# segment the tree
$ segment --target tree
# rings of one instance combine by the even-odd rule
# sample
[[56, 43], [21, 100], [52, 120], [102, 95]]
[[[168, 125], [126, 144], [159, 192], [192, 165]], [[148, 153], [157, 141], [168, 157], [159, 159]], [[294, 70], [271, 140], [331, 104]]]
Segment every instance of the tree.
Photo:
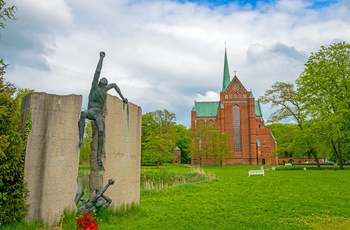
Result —
[[176, 130], [177, 136], [176, 145], [180, 148], [181, 152], [181, 162], [184, 163], [190, 163], [190, 155], [189, 157], [190, 150], [191, 138], [189, 129], [188, 129], [184, 126], [179, 124], [177, 125], [176, 126]]
[[[7, 82], [4, 78], [5, 70], [7, 65], [4, 63], [3, 59], [0, 59], [0, 208], [0, 225], [18, 222], [24, 218], [28, 209], [26, 202], [26, 198], [28, 191], [24, 182], [24, 159], [25, 147], [20, 130], [20, 120], [18, 116], [19, 106], [19, 98], [15, 98], [16, 90], [13, 84]], [[4, 21], [8, 19], [14, 19], [15, 7], [5, 7], [5, 1], [0, 0], [0, 27], [5, 29], [5, 25]]]
[[273, 124], [268, 125], [268, 126], [273, 134], [278, 144], [278, 148], [276, 148], [276, 150], [278, 154], [278, 156], [283, 157], [291, 157], [293, 152], [290, 152], [289, 147], [292, 144], [296, 137], [300, 132], [298, 125], [294, 124], [273, 123]]
[[0, 0], [0, 27], [4, 29], [6, 26], [7, 25], [3, 22], [6, 21], [8, 19], [12, 20], [15, 19], [14, 13], [15, 13], [17, 9], [16, 8], [15, 6], [5, 7], [6, 3], [4, 0]]
[[0, 225], [17, 222], [23, 219], [27, 213], [26, 196], [28, 191], [27, 190], [24, 183], [24, 157], [25, 147], [20, 130], [20, 120], [17, 115], [18, 107], [19, 104], [18, 99], [14, 98], [16, 89], [13, 85], [5, 81], [4, 77], [0, 75], [0, 173], [0, 207], [1, 205], [0, 214]]
[[233, 146], [231, 140], [230, 135], [229, 135], [225, 132], [221, 132], [219, 129], [218, 132], [214, 132], [215, 137], [214, 135], [215, 140], [214, 144], [215, 148], [214, 153], [214, 158], [217, 163], [217, 160], [220, 164], [221, 166], [223, 163], [226, 159], [234, 154]]
[[22, 103], [23, 96], [24, 97], [30, 93], [34, 92], [34, 90], [33, 89], [25, 88], [18, 88], [16, 92], [16, 98], [17, 98], [19, 103], [17, 111], [18, 118], [20, 118], [20, 115]]
[[[294, 85], [290, 83], [277, 82], [273, 84], [271, 89], [267, 90], [263, 96], [261, 96], [259, 100], [264, 104], [271, 103], [272, 107], [279, 107], [276, 111], [272, 113], [270, 117], [270, 121], [275, 122], [279, 122], [289, 117], [293, 118], [296, 122], [301, 131], [305, 130], [304, 122], [305, 123], [308, 114], [299, 98], [299, 92], [294, 89]], [[322, 169], [321, 168], [317, 154], [315, 150], [312, 146], [311, 141], [307, 140], [307, 136], [302, 136], [306, 138], [303, 147], [306, 151], [311, 154], [315, 160], [318, 169]], [[300, 132], [301, 136], [303, 132]]]
[[192, 140], [191, 145], [191, 157], [199, 158], [199, 164], [202, 164], [202, 160], [205, 159], [205, 163], [208, 164], [208, 159], [213, 157], [215, 165], [218, 162], [222, 165], [225, 159], [230, 156], [234, 153], [232, 143], [231, 145], [230, 137], [226, 132], [222, 133], [220, 129], [219, 129], [214, 125], [210, 125], [206, 126], [202, 125], [196, 129], [192, 129], [191, 136]]
[[171, 113], [165, 109], [163, 110], [157, 110], [154, 112], [149, 112], [142, 116], [142, 153], [141, 157], [142, 159], [142, 163], [156, 163], [158, 168], [160, 164], [168, 161], [172, 161], [175, 157], [172, 151], [176, 144], [176, 138], [177, 138], [175, 122], [176, 117], [174, 113]]
[[310, 118], [319, 126], [321, 130], [325, 130], [325, 138], [328, 143], [332, 147], [332, 151], [338, 160], [340, 169], [343, 169], [344, 153], [348, 152], [350, 140], [350, 44], [343, 42], [333, 44], [327, 47], [323, 45], [317, 53], [312, 53], [305, 65], [305, 69], [296, 81], [298, 87], [300, 100], [304, 104]]

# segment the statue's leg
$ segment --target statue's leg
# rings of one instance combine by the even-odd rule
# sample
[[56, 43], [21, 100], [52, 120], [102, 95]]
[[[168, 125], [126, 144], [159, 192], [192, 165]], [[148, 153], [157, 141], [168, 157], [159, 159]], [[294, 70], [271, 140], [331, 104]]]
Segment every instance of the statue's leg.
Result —
[[79, 146], [81, 147], [83, 144], [84, 131], [85, 127], [85, 121], [87, 113], [86, 111], [82, 111], [80, 117], [80, 119], [78, 123], [79, 129]]
[[95, 121], [96, 125], [98, 129], [98, 138], [97, 155], [97, 162], [99, 167], [102, 167], [102, 162], [101, 157], [103, 144], [104, 138], [104, 125], [102, 117], [98, 117]]

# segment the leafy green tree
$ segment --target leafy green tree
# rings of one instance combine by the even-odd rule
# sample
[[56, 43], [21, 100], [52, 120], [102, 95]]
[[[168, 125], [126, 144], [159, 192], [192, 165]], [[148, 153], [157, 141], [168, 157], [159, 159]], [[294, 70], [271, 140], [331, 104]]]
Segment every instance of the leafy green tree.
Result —
[[142, 153], [141, 157], [142, 159], [142, 163], [156, 163], [158, 168], [160, 164], [166, 162], [171, 161], [176, 158], [172, 151], [176, 144], [176, 140], [177, 136], [176, 131], [176, 123], [175, 121], [176, 117], [174, 113], [171, 113], [165, 109], [163, 110], [157, 110], [154, 112], [150, 112], [143, 115], [142, 128]]
[[232, 144], [231, 143], [229, 135], [227, 133], [223, 133], [214, 125], [201, 125], [196, 129], [192, 129], [191, 134], [192, 141], [191, 144], [191, 157], [199, 159], [199, 164], [202, 164], [202, 161], [205, 160], [205, 164], [208, 164], [208, 159], [213, 158], [216, 164], [218, 161], [221, 165], [226, 158], [230, 156], [234, 153]]
[[273, 84], [271, 89], [266, 90], [264, 95], [259, 98], [260, 102], [264, 104], [270, 103], [274, 107], [279, 108], [271, 114], [270, 119], [271, 122], [279, 122], [287, 118], [293, 118], [298, 126], [302, 132], [298, 133], [304, 138], [303, 145], [299, 142], [297, 143], [300, 147], [304, 148], [305, 152], [312, 155], [315, 160], [318, 169], [322, 169], [321, 168], [318, 157], [314, 147], [312, 146], [313, 142], [310, 140], [308, 140], [308, 136], [302, 134], [305, 128], [304, 122], [305, 123], [308, 115], [307, 111], [299, 98], [299, 92], [294, 89], [294, 85], [290, 83], [278, 82]]
[[185, 126], [178, 124], [176, 127], [177, 138], [176, 145], [180, 148], [181, 152], [181, 162], [184, 163], [190, 163], [190, 158], [189, 153], [190, 155], [190, 150], [191, 138], [189, 128], [188, 130]]
[[198, 129], [192, 129], [191, 132], [191, 149], [190, 147], [191, 153], [191, 158], [197, 158], [199, 159], [199, 163], [201, 166], [202, 162], [202, 158], [203, 160], [205, 158], [205, 154], [202, 147], [202, 137], [204, 134], [204, 126], [199, 126]]
[[0, 207], [1, 205], [0, 214], [0, 225], [17, 222], [23, 219], [27, 212], [26, 197], [28, 192], [24, 183], [24, 151], [25, 146], [19, 129], [20, 127], [20, 119], [18, 119], [17, 112], [19, 103], [18, 99], [14, 98], [16, 89], [13, 85], [5, 81], [4, 77], [0, 75]]
[[[271, 130], [275, 138], [278, 145], [278, 149], [277, 147], [276, 150], [278, 154], [278, 156], [283, 157], [292, 157], [292, 152], [290, 152], [289, 147], [292, 144], [296, 137], [300, 132], [298, 125], [294, 124], [273, 123], [273, 124], [268, 125], [268, 126]], [[305, 152], [305, 150], [302, 151]]]
[[269, 122], [275, 123], [287, 118], [293, 118], [301, 129], [306, 118], [306, 114], [303, 109], [301, 103], [298, 99], [298, 92], [294, 89], [294, 85], [290, 83], [281, 82], [277, 82], [272, 85], [271, 89], [266, 90], [263, 96], [259, 98], [260, 102], [264, 104], [271, 104], [272, 108], [279, 108], [270, 115]]
[[7, 25], [3, 22], [9, 19], [11, 20], [15, 19], [14, 13], [17, 11], [16, 7], [14, 6], [5, 7], [6, 3], [4, 0], [0, 0], [0, 27], [4, 29], [6, 26]]
[[220, 163], [221, 166], [226, 159], [234, 154], [233, 146], [231, 140], [230, 135], [229, 135], [225, 132], [221, 132], [219, 129], [217, 132], [213, 132], [214, 138], [214, 157], [215, 161]]
[[[0, 59], [0, 208], [0, 226], [6, 224], [17, 222], [24, 218], [28, 209], [26, 202], [26, 198], [28, 191], [24, 182], [24, 150], [25, 146], [20, 130], [19, 132], [20, 120], [18, 116], [19, 99], [15, 97], [16, 89], [13, 84], [6, 81], [4, 77], [6, 65], [2, 59]], [[16, 8], [13, 6], [9, 7], [5, 7], [6, 1], [0, 0], [0, 27], [5, 29], [5, 25], [4, 21], [8, 19], [14, 19], [14, 15]]]
[[298, 89], [300, 93], [300, 101], [304, 104], [309, 116], [322, 130], [326, 130], [326, 140], [332, 148], [332, 152], [339, 162], [339, 167], [343, 169], [344, 154], [348, 152], [350, 140], [350, 44], [342, 42], [333, 44], [327, 47], [323, 45], [317, 53], [312, 53], [305, 65], [305, 69], [297, 80]]
[[22, 103], [23, 96], [24, 97], [30, 93], [34, 92], [34, 90], [33, 89], [25, 88], [18, 88], [16, 92], [16, 98], [17, 98], [19, 103], [17, 111], [18, 118], [20, 118], [20, 115]]

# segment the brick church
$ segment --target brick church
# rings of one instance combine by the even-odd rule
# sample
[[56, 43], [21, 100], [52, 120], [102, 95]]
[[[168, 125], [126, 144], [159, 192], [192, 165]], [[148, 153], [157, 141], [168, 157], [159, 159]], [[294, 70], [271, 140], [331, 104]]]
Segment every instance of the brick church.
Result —
[[[233, 155], [225, 160], [224, 164], [249, 164], [253, 165], [276, 164], [279, 160], [273, 156], [272, 151], [276, 147], [276, 143], [270, 129], [264, 125], [261, 108], [259, 101], [255, 99], [253, 93], [245, 88], [236, 75], [231, 80], [229, 70], [226, 50], [225, 48], [224, 63], [224, 68], [222, 89], [220, 93], [220, 101], [200, 102], [195, 101], [191, 113], [191, 129], [197, 129], [199, 125], [216, 125], [221, 131], [229, 134], [234, 151]], [[194, 156], [191, 160], [193, 164], [199, 163], [199, 159]], [[213, 163], [215, 159], [208, 159], [208, 163]]]

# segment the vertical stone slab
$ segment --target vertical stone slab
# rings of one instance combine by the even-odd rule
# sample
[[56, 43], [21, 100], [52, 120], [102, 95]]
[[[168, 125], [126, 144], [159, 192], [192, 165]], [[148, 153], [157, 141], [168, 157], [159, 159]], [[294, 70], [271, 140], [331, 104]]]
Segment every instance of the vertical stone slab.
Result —
[[104, 146], [105, 152], [103, 162], [105, 170], [103, 174], [103, 185], [107, 184], [108, 179], [115, 179], [115, 184], [110, 186], [105, 193], [112, 201], [111, 207], [115, 208], [119, 208], [133, 204], [139, 204], [140, 200], [140, 175], [141, 153], [141, 123], [142, 115], [141, 108], [129, 102], [128, 105], [124, 105], [120, 99], [114, 96], [107, 95], [105, 106], [105, 141]]
[[31, 111], [32, 128], [29, 133], [27, 143], [25, 163], [25, 177], [29, 190], [29, 195], [27, 199], [29, 206], [28, 220], [42, 219], [46, 224], [50, 225], [57, 222], [65, 209], [75, 209], [74, 199], [77, 189], [77, 181], [79, 160], [78, 133], [78, 123], [82, 102], [82, 96], [78, 95], [72, 95], [62, 96], [43, 93], [32, 93], [23, 98], [22, 113], [23, 122]]

